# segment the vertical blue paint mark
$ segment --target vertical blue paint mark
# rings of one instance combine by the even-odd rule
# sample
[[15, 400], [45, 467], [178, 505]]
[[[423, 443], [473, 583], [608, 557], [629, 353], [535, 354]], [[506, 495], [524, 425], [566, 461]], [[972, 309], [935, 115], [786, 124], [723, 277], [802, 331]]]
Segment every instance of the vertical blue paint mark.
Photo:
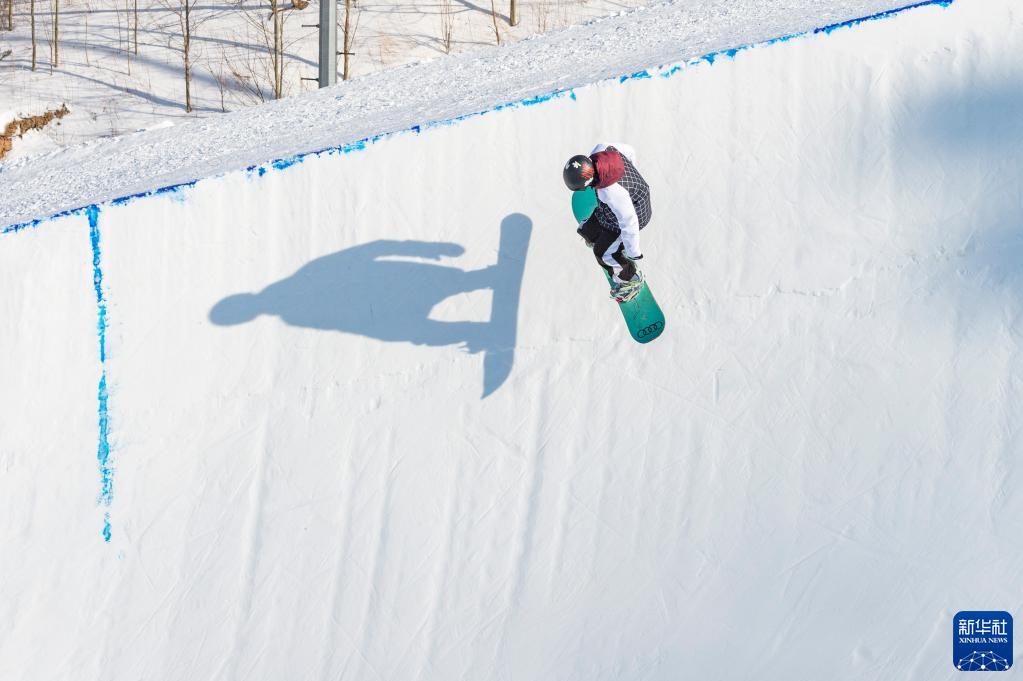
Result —
[[98, 224], [98, 206], [89, 206], [87, 211], [90, 227], [93, 261], [93, 282], [98, 308], [98, 315], [97, 328], [100, 346], [100, 362], [104, 365], [106, 357], [105, 343], [106, 319], [106, 304], [102, 289], [102, 279], [100, 239]]
[[[101, 479], [101, 490], [98, 502], [109, 509], [112, 503], [113, 491], [113, 468], [110, 461], [109, 433], [110, 429], [107, 380], [105, 365], [106, 355], [105, 335], [107, 327], [107, 315], [106, 302], [103, 290], [103, 278], [101, 264], [100, 235], [98, 220], [99, 216], [99, 206], [93, 205], [86, 209], [89, 223], [93, 262], [93, 283], [97, 304], [97, 330], [99, 343], [101, 372], [98, 388], [98, 438], [97, 457]], [[104, 513], [104, 522], [102, 533], [105, 542], [111, 541], [110, 513], [108, 509]]]
[[[101, 376], [98, 392], [99, 410], [99, 442], [97, 452], [97, 457], [101, 475], [101, 491], [99, 501], [109, 509], [112, 502], [113, 490], [113, 472], [110, 462], [108, 398], [105, 369]], [[104, 524], [102, 532], [105, 541], [109, 542], [111, 537], [110, 513], [108, 509], [104, 514]]]

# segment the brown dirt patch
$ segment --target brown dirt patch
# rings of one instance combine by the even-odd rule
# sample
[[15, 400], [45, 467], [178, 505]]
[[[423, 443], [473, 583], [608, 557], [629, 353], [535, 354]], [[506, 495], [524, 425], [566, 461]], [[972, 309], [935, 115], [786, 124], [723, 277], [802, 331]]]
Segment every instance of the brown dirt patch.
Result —
[[39, 115], [20, 118], [8, 123], [0, 134], [0, 160], [13, 148], [13, 137], [20, 137], [29, 131], [41, 129], [55, 119], [60, 119], [70, 113], [65, 103], [60, 108], [49, 111]]

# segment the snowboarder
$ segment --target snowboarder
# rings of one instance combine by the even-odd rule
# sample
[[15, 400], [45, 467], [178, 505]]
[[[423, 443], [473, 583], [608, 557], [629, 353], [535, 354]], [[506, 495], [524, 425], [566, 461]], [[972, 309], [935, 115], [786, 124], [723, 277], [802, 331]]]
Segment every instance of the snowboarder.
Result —
[[636, 263], [643, 255], [640, 245], [640, 230], [649, 223], [651, 216], [650, 187], [635, 167], [635, 151], [631, 146], [623, 144], [598, 144], [588, 155], [574, 155], [564, 166], [563, 177], [566, 185], [573, 191], [583, 191], [591, 187], [596, 190], [597, 206], [591, 216], [579, 226], [578, 233], [592, 250], [598, 262], [612, 278], [611, 298], [623, 303], [637, 295], [642, 287], [644, 278]]

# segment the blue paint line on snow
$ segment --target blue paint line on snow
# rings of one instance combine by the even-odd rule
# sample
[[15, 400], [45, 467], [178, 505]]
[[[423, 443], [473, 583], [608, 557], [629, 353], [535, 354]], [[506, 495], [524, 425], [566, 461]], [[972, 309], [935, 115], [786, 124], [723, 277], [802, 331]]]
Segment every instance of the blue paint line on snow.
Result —
[[191, 187], [195, 186], [200, 180], [197, 179], [162, 187], [152, 190], [137, 193], [114, 199], [109, 202], [112, 206], [124, 205], [141, 198], [169, 194], [174, 194]]
[[[101, 261], [99, 218], [100, 207], [92, 204], [85, 209], [88, 218], [92, 251], [93, 277], [93, 284], [96, 297], [98, 321], [97, 326], [101, 371], [97, 394], [98, 398], [98, 436], [97, 457], [101, 479], [101, 489], [98, 502], [109, 509], [113, 498], [113, 469], [110, 458], [110, 422], [108, 406], [109, 398], [106, 369], [106, 348], [107, 306], [103, 286], [103, 277]], [[109, 542], [111, 537], [110, 513], [107, 509], [104, 513], [104, 523], [102, 531], [104, 541]]]
[[[196, 179], [111, 199], [107, 203], [112, 206], [125, 205], [137, 199], [166, 194], [173, 195], [196, 185], [200, 179]], [[70, 216], [80, 215], [87, 212], [98, 204], [87, 205], [65, 210], [47, 217], [35, 219], [21, 223], [17, 223], [0, 229], [0, 235], [17, 232], [36, 227], [43, 223]], [[256, 166], [250, 166], [248, 170], [253, 170]]]
[[752, 45], [748, 46], [743, 46], [732, 48], [705, 55], [699, 59], [705, 61], [712, 65], [717, 57], [733, 58], [740, 50], [754, 46]]
[[629, 80], [642, 79], [647, 79], [652, 77], [648, 70], [643, 70], [632, 74], [620, 76], [619, 83], [623, 83]]
[[[352, 142], [311, 151], [257, 165], [250, 165], [244, 170], [262, 177], [271, 168], [283, 170], [312, 156], [344, 154], [360, 151], [381, 140], [407, 132], [419, 133], [426, 129], [454, 125], [473, 118], [495, 112], [543, 103], [566, 96], [575, 102], [577, 98], [574, 89], [568, 88], [514, 102], [499, 104], [489, 109], [470, 113], [451, 118], [419, 124], [400, 130], [378, 134]], [[815, 34], [829, 34], [841, 28], [853, 27], [866, 22], [888, 18], [906, 11], [932, 5], [947, 7], [955, 0], [925, 0], [878, 13], [796, 33], [716, 51], [669, 66], [663, 65], [653, 70], [663, 78], [671, 78], [688, 67], [704, 62], [713, 65], [718, 58], [734, 58], [740, 51], [767, 46]], [[193, 180], [111, 200], [110, 205], [122, 205], [137, 199], [181, 190], [195, 185], [199, 180]], [[88, 207], [79, 207], [46, 217], [12, 225], [0, 230], [0, 235], [21, 231], [58, 218], [79, 213]], [[649, 69], [596, 82], [616, 82], [623, 83], [631, 80], [653, 78]], [[222, 174], [201, 179], [211, 179]]]
[[905, 11], [930, 5], [938, 5], [943, 7], [947, 7], [952, 4], [953, 0], [926, 0], [910, 5], [893, 9], [860, 18], [837, 23], [828, 26], [817, 28], [813, 30], [813, 34], [823, 33], [828, 34], [840, 28], [851, 27], [867, 21], [871, 21], [886, 18]]
[[[777, 37], [759, 42], [746, 44], [723, 50], [713, 52], [670, 67], [662, 70], [659, 75], [665, 78], [670, 78], [687, 67], [704, 62], [713, 65], [718, 58], [733, 58], [741, 51], [768, 46], [815, 34], [830, 34], [836, 30], [856, 26], [865, 22], [888, 18], [906, 11], [931, 5], [946, 7], [952, 4], [955, 0], [925, 0], [913, 4], [894, 9], [801, 32]], [[623, 76], [622, 83], [627, 79]]]
[[[109, 429], [110, 425], [108, 406], [107, 376], [104, 369], [101, 376], [98, 390], [99, 406], [99, 442], [97, 452], [97, 457], [101, 475], [101, 490], [98, 502], [109, 509], [113, 499], [113, 468], [110, 459]], [[102, 532], [105, 541], [109, 542], [112, 536], [110, 517], [110, 510], [105, 510], [104, 515], [104, 522]]]
[[65, 217], [77, 215], [81, 215], [88, 207], [78, 207], [65, 210], [47, 217], [34, 219], [33, 220], [8, 226], [0, 229], [0, 235], [4, 234], [13, 233], [36, 227], [43, 223]]
[[276, 160], [271, 163], [272, 167], [278, 170], [283, 170], [295, 164], [303, 162], [304, 158], [304, 155], [300, 155], [288, 158]]
[[515, 106], [531, 106], [549, 101], [553, 99], [560, 98], [566, 95], [569, 92], [566, 90], [562, 90], [550, 94], [537, 96], [535, 97], [523, 100], [508, 108], [512, 108]]
[[97, 325], [100, 347], [100, 361], [102, 365], [106, 359], [105, 336], [107, 324], [106, 319], [106, 303], [102, 288], [102, 276], [100, 242], [100, 236], [98, 224], [99, 206], [93, 205], [86, 209], [90, 227], [90, 235], [92, 247], [93, 265], [93, 283], [96, 296], [98, 311], [98, 320]]

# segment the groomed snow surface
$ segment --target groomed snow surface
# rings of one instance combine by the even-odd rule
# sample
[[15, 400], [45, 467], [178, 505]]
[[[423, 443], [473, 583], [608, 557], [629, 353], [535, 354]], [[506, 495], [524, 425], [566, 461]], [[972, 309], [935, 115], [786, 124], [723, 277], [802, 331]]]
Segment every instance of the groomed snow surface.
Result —
[[774, 3], [751, 6], [731, 0], [686, 0], [659, 4], [582, 27], [572, 27], [511, 45], [381, 72], [303, 96], [243, 109], [217, 118], [86, 143], [38, 156], [22, 157], [0, 165], [0, 184], [5, 200], [0, 203], [0, 226], [28, 221], [94, 203], [182, 183], [317, 150], [355, 144], [384, 134], [465, 116], [520, 101], [546, 97], [555, 92], [673, 62], [850, 20], [897, 7], [901, 0], [801, 0], [792, 6]]
[[[186, 113], [179, 17], [174, 10], [183, 6], [178, 2], [139, 3], [137, 16], [134, 3], [117, 0], [61, 0], [59, 20], [59, 68], [50, 70], [50, 40], [53, 4], [35, 0], [14, 0], [14, 31], [0, 30], [0, 54], [11, 49], [11, 54], [0, 62], [0, 128], [21, 115], [39, 114], [66, 104], [71, 112], [60, 123], [18, 138], [3, 163], [101, 137], [122, 136], [137, 130], [180, 125], [196, 118], [210, 118], [272, 98], [272, 65], [265, 31], [272, 31], [270, 6], [262, 0], [194, 3], [190, 14], [193, 25], [190, 52], [192, 113]], [[446, 17], [451, 30], [450, 53], [458, 54], [495, 44], [494, 22], [489, 3], [407, 0], [360, 0], [352, 5], [350, 24], [356, 27], [349, 73], [354, 79], [383, 69], [446, 56], [442, 30]], [[646, 0], [517, 0], [518, 25], [509, 26], [509, 0], [496, 0], [501, 44], [623, 11]], [[283, 95], [290, 96], [317, 89], [319, 0], [315, 0], [300, 10], [287, 1], [284, 17]], [[31, 7], [36, 2], [37, 70], [31, 71]], [[345, 2], [339, 3], [339, 21], [343, 40]], [[134, 49], [136, 15], [138, 20], [138, 54]]]
[[[0, 235], [0, 377], [0, 679], [217, 679], [952, 680], [951, 619], [959, 609], [1023, 611], [1023, 418], [1023, 164], [1023, 10], [1015, 0], [959, 0], [629, 78], [578, 87], [563, 96], [384, 138], [360, 148], [314, 154], [48, 220]], [[632, 342], [573, 223], [559, 175], [563, 160], [601, 140], [628, 140], [653, 188], [654, 222], [643, 233], [646, 273], [668, 319], [665, 334], [646, 347]]]

